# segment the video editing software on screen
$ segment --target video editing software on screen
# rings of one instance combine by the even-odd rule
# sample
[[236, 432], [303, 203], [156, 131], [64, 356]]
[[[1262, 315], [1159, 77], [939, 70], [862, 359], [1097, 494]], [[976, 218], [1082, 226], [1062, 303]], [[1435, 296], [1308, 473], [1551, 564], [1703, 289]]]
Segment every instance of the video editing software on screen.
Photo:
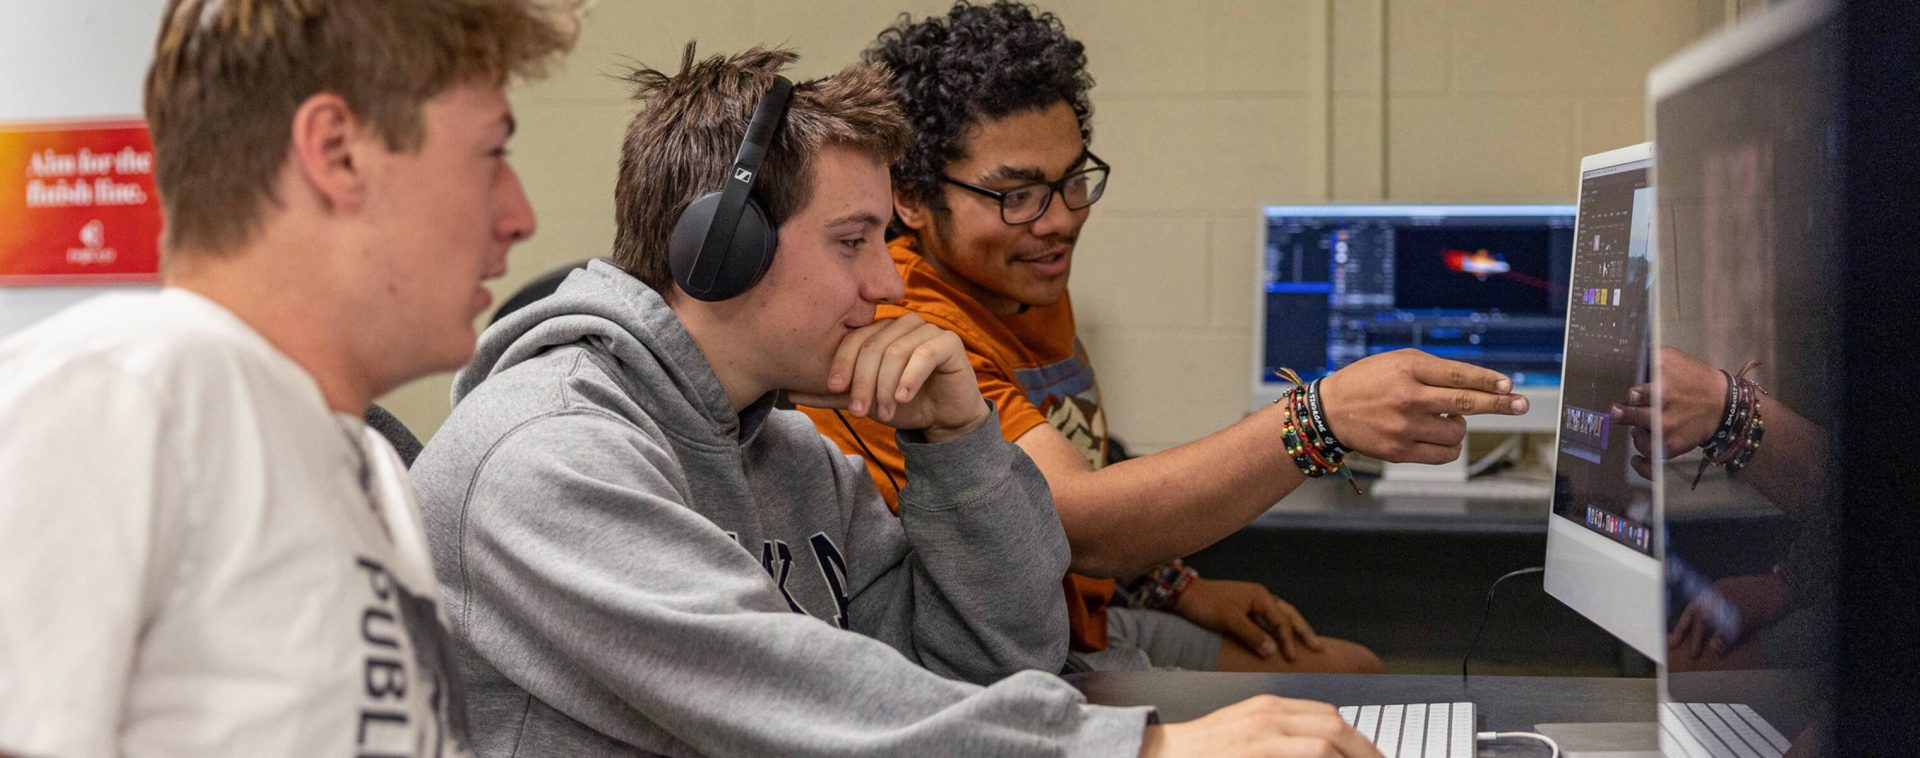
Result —
[[1589, 173], [1582, 181], [1580, 214], [1567, 317], [1566, 346], [1554, 504], [1555, 513], [1650, 556], [1653, 549], [1650, 500], [1644, 485], [1628, 465], [1634, 449], [1627, 429], [1612, 422], [1611, 407], [1626, 404], [1629, 390], [1649, 382], [1652, 190], [1648, 186], [1648, 169], [1644, 163]]
[[1408, 347], [1511, 374], [1520, 385], [1552, 385], [1559, 377], [1573, 220], [1571, 208], [1534, 206], [1404, 207], [1347, 207], [1268, 209], [1262, 381], [1271, 381], [1274, 369], [1291, 366], [1310, 380], [1370, 355]]

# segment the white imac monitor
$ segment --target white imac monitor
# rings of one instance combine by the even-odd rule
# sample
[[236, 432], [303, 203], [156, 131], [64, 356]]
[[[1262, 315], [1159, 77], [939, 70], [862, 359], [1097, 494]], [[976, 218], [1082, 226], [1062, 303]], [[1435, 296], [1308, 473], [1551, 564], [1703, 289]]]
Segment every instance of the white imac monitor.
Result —
[[1652, 485], [1629, 465], [1634, 452], [1629, 430], [1613, 421], [1612, 407], [1626, 404], [1629, 390], [1649, 384], [1653, 309], [1651, 245], [1653, 210], [1650, 144], [1643, 144], [1586, 157], [1582, 163], [1566, 322], [1564, 366], [1558, 412], [1544, 417], [1556, 422], [1555, 469], [1544, 582], [1546, 591], [1654, 661], [1665, 659], [1664, 591], [1659, 530]]
[[1513, 377], [1517, 392], [1526, 395], [1535, 411], [1523, 416], [1478, 416], [1469, 420], [1473, 431], [1552, 431], [1552, 420], [1544, 411], [1557, 406], [1569, 255], [1573, 242], [1573, 205], [1322, 205], [1266, 207], [1253, 339], [1252, 411], [1271, 403], [1291, 385], [1274, 374], [1279, 367], [1293, 368], [1308, 382], [1373, 354], [1409, 348], [1498, 370]]

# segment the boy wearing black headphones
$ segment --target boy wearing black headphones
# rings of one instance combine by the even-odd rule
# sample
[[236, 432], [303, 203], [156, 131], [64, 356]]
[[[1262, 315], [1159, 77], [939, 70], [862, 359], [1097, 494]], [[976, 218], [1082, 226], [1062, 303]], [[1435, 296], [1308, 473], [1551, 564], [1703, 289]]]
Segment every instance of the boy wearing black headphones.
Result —
[[[691, 48], [678, 76], [642, 69], [631, 74], [641, 102], [622, 155], [619, 240], [613, 255], [573, 274], [557, 291], [486, 330], [473, 363], [457, 377], [452, 414], [413, 467], [450, 606], [481, 753], [577, 755], [611, 739], [658, 753], [790, 753], [794, 745], [848, 743], [876, 726], [917, 722], [959, 686], [920, 669], [989, 684], [1028, 668], [1057, 669], [1064, 654], [1064, 615], [1048, 577], [1064, 572], [1066, 550], [1043, 480], [1019, 450], [999, 440], [956, 337], [914, 319], [875, 322], [874, 305], [900, 295], [881, 237], [888, 209], [885, 167], [906, 137], [880, 68], [865, 66], [795, 86], [774, 74], [796, 56], [763, 49], [695, 63]], [[897, 426], [928, 486], [912, 493], [907, 519], [893, 519], [862, 472], [797, 413], [774, 407], [783, 390], [863, 409]], [[928, 701], [877, 711], [859, 706], [855, 677], [906, 683]], [[997, 687], [1011, 703], [1042, 696], [1064, 685], [1015, 677]], [[901, 747], [948, 727], [929, 719], [921, 732], [900, 732]], [[974, 563], [983, 550], [1017, 574]]]

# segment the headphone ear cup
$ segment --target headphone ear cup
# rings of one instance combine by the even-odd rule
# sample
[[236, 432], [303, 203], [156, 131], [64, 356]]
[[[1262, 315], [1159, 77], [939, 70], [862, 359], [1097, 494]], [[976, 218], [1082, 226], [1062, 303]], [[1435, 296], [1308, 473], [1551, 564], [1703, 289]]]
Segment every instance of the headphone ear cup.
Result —
[[[704, 247], [713, 218], [721, 199], [721, 193], [715, 192], [704, 195], [693, 202], [679, 218], [669, 239], [669, 265], [676, 283], [693, 298], [709, 302], [730, 299], [746, 292], [766, 273], [777, 245], [776, 232], [758, 203], [749, 199], [743, 207], [728, 250], [709, 250]], [[693, 282], [693, 272], [709, 256], [715, 258], [705, 264], [717, 268], [710, 282]]]
[[668, 247], [670, 269], [674, 280], [682, 290], [692, 293], [695, 289], [690, 283], [691, 274], [702, 253], [702, 249], [721, 196], [718, 191], [700, 196], [681, 213], [670, 236]]
[[739, 277], [737, 287], [729, 297], [737, 296], [752, 288], [765, 274], [770, 267], [777, 245], [777, 230], [758, 202], [750, 199], [744, 207], [733, 243], [734, 250], [729, 263], [739, 263]]

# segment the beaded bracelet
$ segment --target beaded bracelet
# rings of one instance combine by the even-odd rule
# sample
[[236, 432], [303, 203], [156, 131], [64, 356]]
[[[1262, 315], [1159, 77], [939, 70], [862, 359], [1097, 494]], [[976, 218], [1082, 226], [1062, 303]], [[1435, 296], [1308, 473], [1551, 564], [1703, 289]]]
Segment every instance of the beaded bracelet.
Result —
[[1356, 494], [1363, 494], [1344, 460], [1348, 450], [1336, 438], [1327, 422], [1319, 391], [1319, 379], [1312, 383], [1305, 382], [1290, 368], [1280, 368], [1275, 374], [1295, 385], [1274, 402], [1282, 407], [1282, 441], [1287, 454], [1304, 475], [1313, 478], [1335, 473], [1343, 475]]
[[1726, 374], [1729, 383], [1728, 405], [1721, 424], [1714, 433], [1702, 446], [1703, 456], [1691, 486], [1696, 489], [1708, 466], [1721, 465], [1731, 474], [1736, 474], [1750, 464], [1762, 443], [1765, 431], [1761, 397], [1767, 393], [1758, 383], [1746, 376], [1759, 362], [1749, 362], [1736, 374]]

